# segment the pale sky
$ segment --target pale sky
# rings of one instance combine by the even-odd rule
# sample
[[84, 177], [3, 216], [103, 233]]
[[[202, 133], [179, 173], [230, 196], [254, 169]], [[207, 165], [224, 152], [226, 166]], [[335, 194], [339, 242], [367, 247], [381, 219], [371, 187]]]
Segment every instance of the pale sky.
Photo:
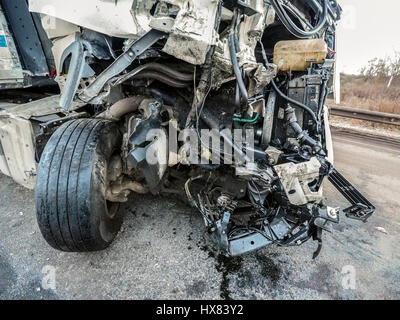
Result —
[[338, 67], [341, 72], [352, 73], [358, 73], [361, 68], [368, 63], [368, 61], [376, 57], [383, 58], [386, 56], [392, 56], [395, 50], [400, 51], [400, 1], [396, 0], [338, 0], [344, 11], [343, 16], [338, 28]]

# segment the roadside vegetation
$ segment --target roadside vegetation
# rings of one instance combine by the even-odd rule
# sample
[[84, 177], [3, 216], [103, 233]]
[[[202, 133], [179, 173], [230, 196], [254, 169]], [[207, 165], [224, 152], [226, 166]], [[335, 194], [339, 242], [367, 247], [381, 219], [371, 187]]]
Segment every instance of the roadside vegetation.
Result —
[[397, 52], [394, 58], [376, 59], [371, 60], [361, 71], [359, 75], [355, 75], [341, 74], [341, 93], [342, 105], [352, 107], [382, 112], [400, 114], [400, 52]]

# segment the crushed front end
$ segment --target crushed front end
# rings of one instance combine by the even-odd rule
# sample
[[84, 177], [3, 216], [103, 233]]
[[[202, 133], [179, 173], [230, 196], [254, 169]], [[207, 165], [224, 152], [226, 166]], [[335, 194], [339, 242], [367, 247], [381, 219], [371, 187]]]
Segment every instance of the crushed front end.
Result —
[[[332, 88], [331, 80], [335, 67], [336, 22], [340, 19], [341, 9], [335, 0], [290, 1], [236, 0], [94, 1], [85, 1], [88, 10], [72, 11], [75, 0], [58, 4], [55, 11], [46, 11], [46, 0], [31, 0], [31, 10], [53, 16], [64, 27], [47, 32], [53, 41], [58, 73], [57, 79], [62, 89], [59, 108], [109, 126], [109, 122], [118, 127], [122, 137], [112, 155], [101, 163], [107, 174], [101, 175], [101, 201], [108, 203], [127, 202], [130, 192], [183, 195], [200, 214], [216, 249], [226, 256], [240, 255], [272, 244], [283, 246], [299, 246], [311, 238], [319, 243], [314, 258], [319, 254], [322, 244], [321, 235], [339, 221], [339, 209], [324, 204], [323, 183], [327, 177], [352, 205], [346, 212], [349, 217], [365, 221], [376, 209], [334, 168], [333, 147], [325, 101]], [[48, 241], [60, 250], [71, 251], [98, 250], [88, 242], [80, 246], [72, 233], [70, 244], [65, 236], [59, 239], [46, 236], [55, 227], [44, 223], [40, 228]], [[48, 184], [53, 169], [46, 159], [61, 147], [52, 137], [41, 158], [38, 187]], [[45, 205], [49, 196], [47, 189], [37, 193], [39, 225], [48, 214], [65, 214]], [[62, 138], [75, 124], [66, 123], [53, 135]], [[41, 124], [41, 134], [54, 131], [54, 122]], [[95, 214], [89, 206], [82, 215]], [[58, 125], [72, 119], [60, 117]], [[86, 121], [78, 118], [77, 128]], [[89, 8], [98, 4], [96, 13]], [[118, 16], [125, 22], [118, 25]]]

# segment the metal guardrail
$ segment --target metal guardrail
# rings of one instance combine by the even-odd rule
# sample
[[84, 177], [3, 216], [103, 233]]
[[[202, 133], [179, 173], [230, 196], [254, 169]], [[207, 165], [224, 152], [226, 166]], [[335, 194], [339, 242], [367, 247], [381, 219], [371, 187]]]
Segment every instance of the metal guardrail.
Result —
[[374, 122], [393, 125], [400, 126], [400, 115], [393, 114], [387, 113], [376, 112], [372, 111], [353, 108], [345, 107], [331, 106], [330, 109], [331, 115], [339, 116], [347, 118], [351, 118], [360, 120], [364, 120]]

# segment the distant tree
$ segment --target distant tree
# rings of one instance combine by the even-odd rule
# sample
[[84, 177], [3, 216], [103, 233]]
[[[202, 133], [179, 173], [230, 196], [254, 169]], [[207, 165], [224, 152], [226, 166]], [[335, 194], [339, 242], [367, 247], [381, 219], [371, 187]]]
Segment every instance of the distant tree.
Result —
[[400, 79], [400, 52], [396, 52], [395, 55], [395, 56], [392, 62], [391, 67], [392, 68], [391, 73], [392, 76], [397, 79]]
[[365, 78], [369, 79], [373, 79], [378, 82], [389, 79], [395, 80], [400, 79], [400, 52], [396, 52], [393, 58], [388, 57], [379, 59], [377, 58], [373, 59], [368, 62], [368, 65], [361, 69], [361, 73]]

